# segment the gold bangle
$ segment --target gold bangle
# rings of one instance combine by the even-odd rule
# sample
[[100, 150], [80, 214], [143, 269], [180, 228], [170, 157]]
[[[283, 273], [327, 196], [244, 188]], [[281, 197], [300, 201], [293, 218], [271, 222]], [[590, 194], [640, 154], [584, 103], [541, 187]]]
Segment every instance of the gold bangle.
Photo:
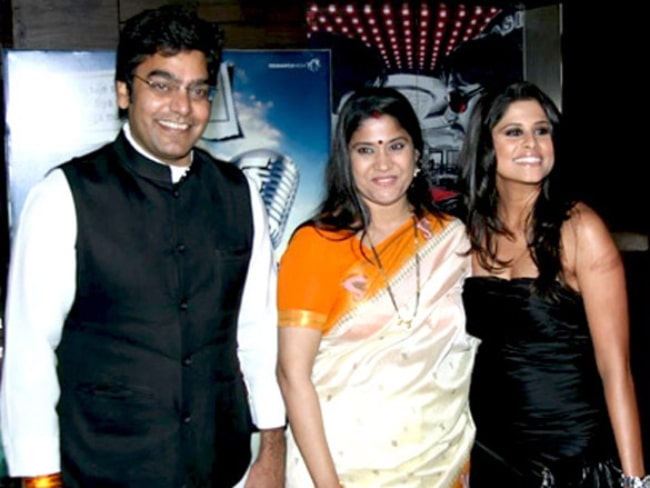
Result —
[[23, 488], [62, 488], [62, 478], [60, 473], [56, 473], [48, 475], [33, 477], [23, 478]]

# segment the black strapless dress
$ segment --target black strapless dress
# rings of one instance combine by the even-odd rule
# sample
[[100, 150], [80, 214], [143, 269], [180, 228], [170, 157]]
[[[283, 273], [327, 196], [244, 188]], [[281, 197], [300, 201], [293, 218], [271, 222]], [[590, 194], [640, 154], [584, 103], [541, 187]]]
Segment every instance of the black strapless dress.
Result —
[[[470, 481], [472, 488], [488, 487], [593, 486], [579, 484], [584, 475], [591, 470], [611, 466], [615, 451], [600, 378], [596, 366], [592, 343], [581, 296], [556, 283], [557, 300], [551, 302], [540, 298], [532, 292], [533, 278], [505, 280], [494, 277], [474, 277], [466, 280], [463, 295], [467, 316], [467, 328], [469, 333], [481, 339], [471, 383], [470, 404], [477, 427], [477, 441], [472, 455]], [[599, 486], [619, 486], [615, 476], [611, 483]], [[556, 483], [543, 485], [543, 480], [552, 478]]]

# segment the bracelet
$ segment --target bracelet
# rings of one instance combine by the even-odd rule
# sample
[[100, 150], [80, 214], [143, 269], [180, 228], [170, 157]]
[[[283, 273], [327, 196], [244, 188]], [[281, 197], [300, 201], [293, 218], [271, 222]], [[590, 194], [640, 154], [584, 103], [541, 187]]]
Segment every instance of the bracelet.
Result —
[[22, 478], [24, 488], [61, 488], [63, 485], [61, 475], [60, 473], [55, 473], [55, 474], [33, 477]]
[[650, 475], [642, 477], [634, 476], [628, 476], [623, 474], [621, 477], [620, 486], [623, 488], [650, 488]]

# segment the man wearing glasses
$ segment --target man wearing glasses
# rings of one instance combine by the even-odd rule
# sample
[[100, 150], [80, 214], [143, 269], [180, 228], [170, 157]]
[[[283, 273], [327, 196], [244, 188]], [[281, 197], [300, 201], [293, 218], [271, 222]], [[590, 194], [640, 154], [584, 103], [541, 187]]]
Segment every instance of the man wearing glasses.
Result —
[[60, 165], [32, 189], [23, 209], [14, 241], [6, 310], [6, 339], [0, 408], [3, 443], [11, 477], [22, 477], [26, 486], [105, 487], [231, 487], [241, 479], [250, 463], [250, 434], [255, 427], [261, 431], [259, 455], [250, 468], [247, 487], [283, 487], [285, 411], [275, 375], [276, 355], [275, 267], [263, 204], [254, 185], [233, 165], [216, 160], [194, 146], [208, 123], [221, 54], [221, 36], [217, 27], [176, 6], [141, 13], [126, 22], [118, 45], [116, 71], [117, 104], [127, 118], [116, 140], [94, 152]]

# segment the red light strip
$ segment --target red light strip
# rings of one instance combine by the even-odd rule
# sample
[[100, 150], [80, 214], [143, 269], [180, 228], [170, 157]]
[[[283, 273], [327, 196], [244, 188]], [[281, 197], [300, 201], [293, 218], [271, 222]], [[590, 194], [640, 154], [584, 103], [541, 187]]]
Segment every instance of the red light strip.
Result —
[[406, 70], [416, 72], [435, 71], [441, 60], [460, 44], [477, 36], [501, 10], [485, 6], [466, 7], [463, 3], [452, 7], [440, 2], [434, 7], [431, 2], [423, 1], [419, 3], [412, 1], [387, 1], [383, 3], [331, 2], [324, 4], [317, 1], [312, 1], [307, 4], [306, 15], [308, 34], [324, 31], [360, 40], [380, 53], [389, 72]]

